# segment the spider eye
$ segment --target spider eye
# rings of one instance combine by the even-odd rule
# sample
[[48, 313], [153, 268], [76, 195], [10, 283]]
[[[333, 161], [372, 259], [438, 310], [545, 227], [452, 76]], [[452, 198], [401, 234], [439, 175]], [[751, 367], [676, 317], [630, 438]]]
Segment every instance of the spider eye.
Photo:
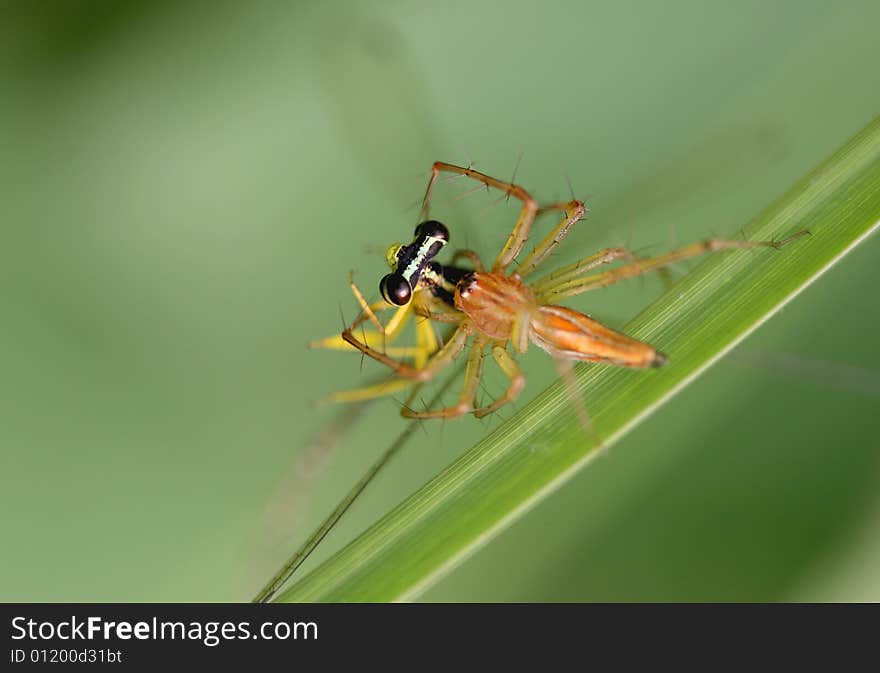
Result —
[[397, 243], [390, 246], [385, 253], [385, 259], [387, 264], [392, 270], [396, 270], [398, 266], [398, 256], [403, 245]]
[[391, 304], [399, 306], [404, 306], [410, 301], [412, 294], [412, 289], [404, 277], [396, 273], [385, 275], [380, 282], [380, 291], [384, 300]]
[[449, 239], [449, 232], [445, 225], [435, 220], [429, 220], [419, 224], [415, 229], [414, 234], [415, 238], [424, 237], [428, 237], [440, 239], [448, 243]]

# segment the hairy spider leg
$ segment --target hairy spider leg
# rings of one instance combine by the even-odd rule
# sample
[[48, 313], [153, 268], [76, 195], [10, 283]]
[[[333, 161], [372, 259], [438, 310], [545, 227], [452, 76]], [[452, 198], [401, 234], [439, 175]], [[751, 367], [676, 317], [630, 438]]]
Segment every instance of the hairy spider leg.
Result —
[[514, 270], [522, 278], [535, 271], [538, 266], [548, 258], [559, 244], [568, 234], [576, 223], [582, 219], [586, 211], [586, 207], [581, 201], [573, 200], [569, 202], [553, 204], [541, 207], [538, 212], [539, 216], [545, 213], [556, 211], [563, 211], [563, 216], [559, 223]]
[[574, 361], [558, 358], [554, 358], [554, 362], [567, 393], [575, 408], [576, 415], [581, 426], [592, 438], [597, 447], [601, 448], [605, 445], [595, 431], [585, 403], [577, 387], [576, 380], [574, 376]]
[[809, 234], [805, 229], [793, 234], [782, 240], [752, 241], [713, 239], [695, 243], [656, 257], [642, 259], [612, 270], [579, 278], [574, 274], [565, 274], [553, 281], [541, 282], [536, 295], [541, 302], [563, 298], [614, 284], [622, 280], [645, 274], [684, 260], [708, 253], [726, 250], [764, 247], [778, 249], [802, 236]]
[[[420, 383], [416, 379], [397, 376], [393, 376], [387, 380], [353, 389], [335, 392], [328, 395], [320, 401], [333, 402], [347, 402], [362, 401], [390, 395], [416, 386]], [[419, 369], [424, 368], [431, 356], [441, 348], [430, 320], [416, 320], [416, 346], [410, 347], [391, 348], [386, 351], [389, 355], [400, 353], [400, 357], [413, 357], [413, 367]], [[414, 312], [421, 310], [418, 303], [412, 302], [408, 306]], [[345, 349], [351, 349], [351, 345], [339, 338]], [[411, 402], [407, 401], [406, 406]]]
[[515, 184], [499, 180], [467, 167], [462, 167], [442, 162], [435, 162], [432, 166], [430, 179], [423, 199], [422, 212], [422, 219], [428, 219], [432, 192], [437, 179], [442, 172], [447, 172], [465, 176], [478, 181], [489, 187], [497, 189], [521, 201], [523, 205], [517, 220], [501, 251], [492, 266], [492, 272], [501, 272], [517, 257], [526, 241], [538, 211], [538, 205], [534, 198], [523, 188]]
[[479, 388], [479, 384], [482, 378], [484, 361], [484, 350], [489, 339], [479, 335], [472, 345], [468, 356], [462, 388], [457, 404], [451, 407], [432, 410], [416, 411], [406, 406], [401, 409], [401, 414], [406, 417], [416, 419], [438, 418], [451, 419], [474, 411], [473, 404]]
[[530, 284], [533, 291], [539, 296], [545, 287], [562, 283], [581, 276], [586, 272], [604, 264], [609, 264], [621, 259], [625, 259], [629, 261], [635, 261], [636, 257], [627, 247], [603, 249], [589, 256], [575, 262], [565, 267], [562, 267]]
[[524, 388], [526, 380], [520, 368], [514, 359], [507, 351], [503, 341], [496, 341], [492, 347], [492, 355], [501, 370], [509, 381], [509, 385], [504, 394], [488, 405], [474, 410], [474, 417], [482, 418], [496, 411], [507, 404], [515, 402]]
[[[439, 315], [431, 312], [432, 304], [446, 305], [432, 296], [431, 293], [420, 287], [408, 304], [398, 307], [393, 317], [384, 328], [384, 332], [364, 330], [360, 332], [361, 344], [373, 349], [383, 345], [382, 353], [389, 358], [412, 359], [412, 369], [419, 370], [424, 369], [430, 359], [441, 347], [430, 320], [420, 319], [415, 321], [416, 345], [407, 347], [384, 347], [386, 337], [388, 342], [395, 340], [407, 324], [411, 315]], [[321, 400], [328, 402], [346, 402], [361, 401], [389, 395], [410, 388], [417, 382], [416, 378], [397, 376], [371, 385], [332, 393]], [[361, 300], [363, 296], [352, 280], [352, 289], [365, 311], [345, 330], [352, 335], [358, 327], [369, 319], [366, 308], [375, 311], [395, 308], [383, 302], [367, 306]], [[350, 350], [353, 344], [344, 338], [345, 331], [342, 335], [331, 337], [309, 345], [320, 347]]]
[[430, 380], [441, 370], [452, 362], [464, 348], [472, 329], [467, 322], [463, 322], [454, 332], [444, 345], [428, 360], [423, 367], [416, 367], [394, 359], [358, 339], [348, 327], [343, 331], [342, 338], [367, 356], [380, 362], [391, 368], [400, 376], [405, 378], [423, 382]]

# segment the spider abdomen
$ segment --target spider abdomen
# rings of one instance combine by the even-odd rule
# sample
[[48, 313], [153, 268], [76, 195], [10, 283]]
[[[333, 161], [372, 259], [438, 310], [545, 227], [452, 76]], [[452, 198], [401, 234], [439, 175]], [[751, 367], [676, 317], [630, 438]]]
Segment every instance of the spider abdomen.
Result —
[[462, 279], [456, 287], [455, 306], [466, 315], [480, 332], [494, 339], [511, 340], [516, 351], [524, 353], [528, 342], [528, 326], [538, 306], [532, 291], [516, 277], [495, 273], [472, 273]]
[[552, 305], [542, 305], [534, 315], [531, 324], [531, 338], [537, 345], [555, 357], [563, 359], [605, 363], [617, 366], [634, 368], [659, 367], [666, 363], [666, 357], [647, 344], [619, 332], [588, 316], [568, 308]]

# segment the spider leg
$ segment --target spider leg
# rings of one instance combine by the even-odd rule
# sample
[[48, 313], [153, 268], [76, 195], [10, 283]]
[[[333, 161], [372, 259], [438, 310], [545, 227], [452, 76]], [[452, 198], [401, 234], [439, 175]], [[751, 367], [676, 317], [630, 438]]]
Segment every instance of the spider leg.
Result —
[[[362, 401], [390, 395], [413, 387], [420, 383], [416, 379], [397, 376], [393, 376], [386, 380], [358, 388], [335, 392], [323, 398], [320, 402], [351, 402]], [[431, 357], [440, 347], [430, 321], [424, 320], [416, 323], [416, 346], [389, 348], [384, 355], [412, 358], [414, 368], [423, 369]], [[343, 340], [343, 345], [347, 350], [352, 346]]]
[[602, 265], [612, 263], [620, 259], [625, 259], [632, 262], [637, 260], [636, 256], [627, 248], [623, 247], [603, 249], [591, 255], [566, 266], [562, 267], [530, 284], [533, 291], [540, 296], [547, 287], [553, 287], [582, 276], [586, 272]]
[[469, 324], [465, 322], [460, 325], [442, 348], [436, 352], [430, 360], [422, 367], [416, 367], [394, 359], [357, 338], [349, 327], [342, 334], [343, 339], [367, 356], [384, 364], [392, 369], [401, 377], [423, 382], [431, 379], [438, 372], [450, 364], [465, 347], [467, 339], [471, 332]]
[[545, 260], [568, 234], [572, 228], [583, 216], [586, 211], [584, 204], [576, 199], [566, 203], [559, 203], [543, 207], [539, 210], [538, 215], [553, 211], [563, 211], [563, 216], [560, 222], [535, 248], [518, 266], [515, 271], [521, 278], [531, 273]]
[[[369, 318], [366, 309], [342, 334], [309, 343], [311, 347], [349, 350], [353, 346], [365, 355], [393, 363], [389, 365], [398, 372], [398, 376], [370, 385], [354, 389], [335, 392], [323, 398], [320, 402], [348, 402], [363, 401], [392, 394], [413, 387], [425, 373], [414, 376], [406, 376], [399, 370], [403, 369], [409, 372], [423, 372], [432, 356], [440, 350], [440, 344], [429, 320], [421, 320], [416, 323], [416, 346], [385, 347], [385, 343], [395, 340], [403, 330], [413, 314], [417, 314], [430, 304], [421, 291], [406, 305], [398, 308], [382, 331], [362, 331], [360, 340], [354, 337], [355, 330]], [[372, 312], [394, 308], [383, 301], [368, 306]], [[413, 361], [412, 366], [394, 359], [407, 358]], [[352, 288], [356, 297], [363, 297], [352, 282]], [[379, 354], [382, 358], [376, 358], [374, 354]], [[353, 338], [358, 344], [350, 343]], [[382, 351], [376, 350], [381, 345]], [[362, 308], [366, 302], [361, 302]]]
[[780, 241], [751, 241], [712, 239], [692, 244], [657, 257], [643, 259], [609, 271], [579, 278], [573, 278], [548, 284], [541, 289], [540, 296], [542, 300], [550, 299], [555, 300], [562, 297], [573, 296], [584, 292], [614, 284], [622, 280], [657, 270], [677, 262], [712, 252], [734, 249], [766, 247], [777, 249], [810, 232], [802, 230]]
[[594, 429], [584, 401], [577, 388], [576, 382], [573, 371], [573, 361], [557, 357], [554, 359], [558, 373], [574, 406], [580, 424], [584, 431], [591, 436], [597, 447], [602, 448], [603, 444], [602, 441], [596, 433]]
[[522, 201], [523, 205], [516, 223], [505, 244], [492, 266], [492, 272], [502, 272], [516, 257], [522, 249], [538, 211], [538, 205], [534, 198], [524, 189], [517, 185], [497, 179], [467, 167], [462, 167], [442, 162], [435, 162], [432, 166], [430, 179], [423, 199], [422, 214], [422, 219], [428, 219], [431, 199], [433, 188], [440, 173], [447, 172], [465, 176], [477, 180], [485, 185], [499, 190], [510, 196]]
[[504, 394], [487, 406], [474, 410], [475, 418], [481, 418], [496, 411], [505, 405], [514, 402], [519, 396], [525, 385], [525, 377], [514, 359], [507, 351], [502, 343], [496, 343], [492, 348], [492, 355], [496, 362], [510, 382], [508, 387]]
[[488, 341], [485, 337], [478, 337], [472, 345], [469, 354], [464, 376], [464, 381], [458, 402], [455, 406], [434, 410], [416, 411], [406, 407], [401, 408], [401, 415], [408, 418], [422, 419], [431, 418], [438, 418], [451, 419], [472, 412], [474, 400], [477, 394], [483, 371], [484, 357], [484, 348]]

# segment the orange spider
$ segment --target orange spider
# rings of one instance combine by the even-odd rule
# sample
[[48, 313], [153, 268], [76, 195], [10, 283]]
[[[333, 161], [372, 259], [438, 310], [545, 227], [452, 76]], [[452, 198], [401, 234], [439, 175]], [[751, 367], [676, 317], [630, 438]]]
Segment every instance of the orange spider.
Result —
[[[570, 367], [575, 360], [639, 369], [663, 366], [668, 359], [654, 347], [612, 329], [589, 316], [556, 304], [560, 299], [610, 285], [705, 253], [730, 249], [764, 247], [778, 248], [808, 232], [800, 231], [781, 241], [745, 241], [710, 239], [656, 257], [640, 259], [623, 247], [604, 249], [529, 283], [525, 280], [537, 270], [587, 211], [579, 200], [542, 206], [523, 188], [468, 168], [436, 161], [433, 166], [422, 206], [422, 219], [412, 244], [390, 246], [386, 257], [392, 272], [379, 283], [384, 301], [370, 306], [352, 280], [351, 287], [364, 312], [338, 336], [313, 345], [336, 348], [350, 346], [391, 368], [397, 375], [388, 382], [331, 396], [340, 402], [382, 396], [433, 378], [463, 352], [472, 337], [463, 384], [457, 403], [447, 408], [419, 411], [403, 406], [401, 415], [412, 418], [451, 418], [471, 413], [480, 418], [517, 399], [526, 380], [508, 348], [523, 354], [532, 342], [555, 358], [562, 375], [571, 383]], [[453, 259], [466, 258], [473, 266], [473, 271], [432, 261], [449, 239], [445, 226], [428, 218], [432, 191], [439, 175], [444, 172], [467, 176], [522, 202], [522, 208], [508, 239], [488, 271], [474, 251], [459, 250]], [[474, 407], [487, 347], [510, 383], [503, 395], [486, 406]], [[441, 347], [427, 320], [417, 326], [418, 346], [407, 348], [388, 347], [412, 313], [439, 323], [452, 323], [458, 326]], [[537, 216], [553, 211], [562, 212], [561, 222], [509, 273], [508, 269], [523, 250]], [[379, 322], [375, 312], [397, 306], [398, 311], [385, 327]], [[616, 269], [594, 272], [597, 267], [620, 260], [628, 262]], [[354, 331], [368, 320], [377, 328], [357, 335]], [[589, 423], [581, 403], [577, 404], [583, 422]]]

